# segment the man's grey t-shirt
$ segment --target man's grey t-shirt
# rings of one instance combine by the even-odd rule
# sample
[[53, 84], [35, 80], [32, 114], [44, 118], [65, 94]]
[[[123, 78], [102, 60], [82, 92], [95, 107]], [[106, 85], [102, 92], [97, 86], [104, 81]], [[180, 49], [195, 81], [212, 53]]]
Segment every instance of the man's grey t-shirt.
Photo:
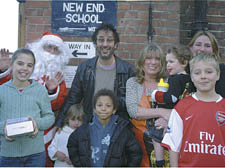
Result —
[[102, 68], [101, 66], [97, 66], [96, 68], [96, 72], [95, 87], [95, 93], [94, 91], [95, 95], [99, 90], [104, 88], [107, 89], [114, 91], [114, 85], [116, 73], [116, 67], [114, 63], [113, 66], [108, 66], [108, 68]]

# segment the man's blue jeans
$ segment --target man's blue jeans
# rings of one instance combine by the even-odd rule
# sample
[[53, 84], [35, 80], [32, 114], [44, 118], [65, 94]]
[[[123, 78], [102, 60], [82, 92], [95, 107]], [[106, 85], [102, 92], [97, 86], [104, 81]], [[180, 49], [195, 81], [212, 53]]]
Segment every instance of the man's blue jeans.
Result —
[[22, 157], [4, 157], [0, 156], [0, 167], [45, 167], [46, 158], [46, 154], [45, 152], [41, 152], [41, 153], [34, 154]]

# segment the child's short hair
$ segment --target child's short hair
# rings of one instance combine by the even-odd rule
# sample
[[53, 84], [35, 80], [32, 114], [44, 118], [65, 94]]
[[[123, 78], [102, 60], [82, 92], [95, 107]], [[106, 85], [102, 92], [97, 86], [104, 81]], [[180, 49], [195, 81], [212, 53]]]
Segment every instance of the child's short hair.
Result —
[[64, 126], [69, 124], [69, 120], [72, 119], [70, 120], [78, 119], [79, 121], [83, 121], [84, 113], [83, 106], [80, 104], [75, 104], [71, 105], [67, 112], [67, 114], [64, 120], [62, 127], [64, 127]]
[[112, 91], [108, 89], [102, 89], [98, 91], [95, 95], [93, 99], [93, 107], [95, 108], [96, 107], [96, 103], [99, 97], [102, 96], [107, 96], [111, 98], [113, 105], [113, 109], [117, 109], [117, 103], [118, 105], [117, 98], [113, 92], [114, 91]]
[[34, 54], [30, 49], [24, 48], [20, 48], [16, 50], [13, 54], [11, 60], [11, 64], [13, 64], [18, 57], [18, 56], [22, 54], [31, 55], [33, 57], [34, 63], [35, 65], [35, 58]]
[[199, 62], [202, 61], [212, 65], [216, 70], [218, 74], [220, 71], [219, 63], [214, 55], [214, 54], [207, 53], [203, 52], [200, 53], [197, 56], [193, 57], [193, 59], [189, 62], [190, 68], [190, 72], [192, 73], [194, 65]]
[[180, 64], [185, 64], [187, 61], [187, 66], [185, 67], [185, 71], [188, 72], [189, 72], [189, 66], [188, 64], [190, 60], [191, 60], [193, 56], [192, 52], [188, 46], [182, 45], [181, 44], [179, 45], [173, 46], [171, 47], [167, 50], [167, 54], [171, 54], [170, 53], [174, 55], [178, 60]]

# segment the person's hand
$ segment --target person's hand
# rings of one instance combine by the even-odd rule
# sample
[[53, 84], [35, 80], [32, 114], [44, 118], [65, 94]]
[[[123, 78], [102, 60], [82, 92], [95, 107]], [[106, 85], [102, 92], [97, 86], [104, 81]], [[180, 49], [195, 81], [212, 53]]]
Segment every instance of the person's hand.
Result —
[[163, 128], [163, 129], [167, 128], [168, 123], [167, 122], [166, 120], [162, 118], [158, 118], [155, 122], [155, 125], [156, 129], [160, 129]]
[[47, 76], [46, 80], [46, 84], [45, 82], [47, 88], [48, 88], [49, 93], [52, 93], [50, 92], [55, 91], [58, 86], [62, 81], [63, 75], [61, 72], [57, 72], [54, 76], [53, 78], [52, 76], [51, 80], [49, 76]]
[[72, 165], [72, 163], [70, 159], [69, 158], [69, 157], [66, 158], [66, 162], [68, 165]]
[[151, 102], [157, 102], [155, 97], [156, 93], [158, 90], [156, 89], [152, 91], [151, 96]]
[[38, 133], [38, 128], [36, 122], [33, 118], [29, 116], [28, 119], [32, 121], [34, 129], [34, 131], [28, 136], [32, 137], [35, 137]]
[[16, 138], [12, 138], [8, 137], [7, 131], [6, 128], [6, 124], [5, 122], [4, 129], [4, 135], [6, 139], [6, 140], [10, 141], [14, 141], [15, 139]]
[[55, 155], [56, 158], [60, 161], [65, 162], [67, 159], [67, 157], [63, 152], [57, 151]]
[[0, 52], [0, 71], [4, 71], [8, 69], [10, 66], [10, 65], [9, 50], [7, 49], [1, 49]]

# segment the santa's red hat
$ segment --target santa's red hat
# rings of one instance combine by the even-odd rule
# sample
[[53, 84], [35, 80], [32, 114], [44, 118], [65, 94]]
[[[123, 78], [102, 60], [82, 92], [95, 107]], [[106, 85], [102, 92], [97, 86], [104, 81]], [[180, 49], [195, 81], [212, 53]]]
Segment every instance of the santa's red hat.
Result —
[[58, 44], [62, 44], [63, 42], [63, 40], [61, 36], [55, 33], [47, 32], [45, 32], [45, 34], [44, 32], [41, 40], [44, 41], [48, 41]]

